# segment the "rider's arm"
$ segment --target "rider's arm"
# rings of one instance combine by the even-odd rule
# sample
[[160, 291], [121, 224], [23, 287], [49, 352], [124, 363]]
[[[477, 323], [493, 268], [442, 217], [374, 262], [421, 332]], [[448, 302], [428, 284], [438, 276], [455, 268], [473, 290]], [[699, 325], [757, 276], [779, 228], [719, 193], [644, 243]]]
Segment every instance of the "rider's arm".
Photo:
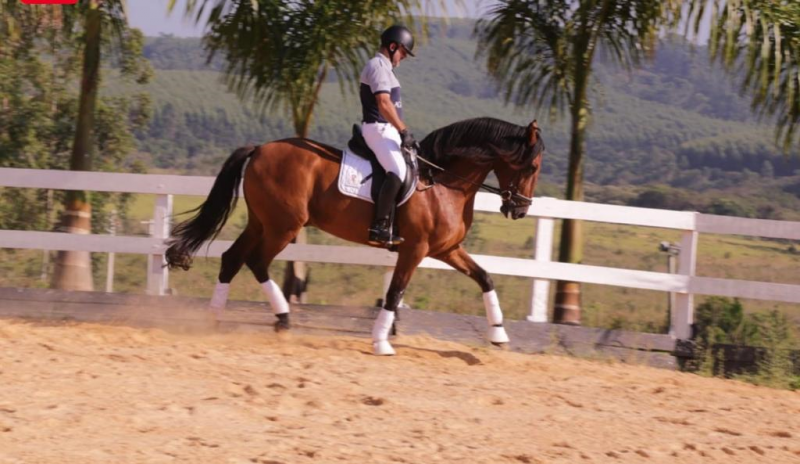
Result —
[[382, 92], [375, 94], [375, 96], [379, 110], [382, 116], [400, 132], [407, 129], [406, 125], [403, 122], [398, 115], [394, 104], [391, 100], [389, 93]]

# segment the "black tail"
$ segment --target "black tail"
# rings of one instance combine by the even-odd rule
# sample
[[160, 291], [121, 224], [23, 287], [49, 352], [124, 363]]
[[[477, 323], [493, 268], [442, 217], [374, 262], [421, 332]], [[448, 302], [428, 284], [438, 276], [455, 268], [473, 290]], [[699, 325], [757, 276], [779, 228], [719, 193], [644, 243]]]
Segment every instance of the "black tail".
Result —
[[192, 256], [202, 245], [206, 240], [214, 240], [221, 230], [237, 203], [237, 193], [242, 180], [244, 165], [249, 157], [256, 151], [257, 147], [249, 146], [236, 149], [224, 163], [205, 202], [197, 208], [188, 212], [197, 212], [194, 216], [176, 226], [167, 242], [168, 248], [165, 253], [167, 264], [170, 269], [179, 268], [188, 270], [192, 263]]

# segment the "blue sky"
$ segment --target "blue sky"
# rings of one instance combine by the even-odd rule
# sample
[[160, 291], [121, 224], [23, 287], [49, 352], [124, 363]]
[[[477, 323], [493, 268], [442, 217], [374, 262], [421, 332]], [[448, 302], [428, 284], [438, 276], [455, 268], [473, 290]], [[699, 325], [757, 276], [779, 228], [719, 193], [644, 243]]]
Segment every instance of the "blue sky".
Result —
[[[161, 34], [172, 34], [176, 36], [200, 36], [203, 28], [195, 25], [193, 21], [184, 17], [183, 10], [186, 0], [178, 0], [178, 6], [172, 14], [167, 15], [167, 8], [168, 0], [128, 0], [129, 17], [131, 25], [142, 30], [146, 36], [157, 36]], [[485, 10], [486, 6], [495, 3], [491, 0], [463, 0], [463, 7], [456, 8], [454, 0], [446, 0], [452, 16], [466, 17], [477, 17], [481, 11]]]

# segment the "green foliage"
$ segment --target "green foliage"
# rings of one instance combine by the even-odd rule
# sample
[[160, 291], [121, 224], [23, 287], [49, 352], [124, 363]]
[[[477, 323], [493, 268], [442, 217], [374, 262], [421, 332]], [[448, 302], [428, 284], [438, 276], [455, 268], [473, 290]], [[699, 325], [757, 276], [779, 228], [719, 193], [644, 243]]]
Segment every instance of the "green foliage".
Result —
[[[726, 68], [735, 72], [744, 67], [745, 74], [742, 80], [742, 88], [750, 90], [752, 97], [752, 107], [762, 115], [774, 116], [777, 120], [776, 138], [780, 138], [786, 151], [794, 141], [800, 119], [800, 83], [797, 78], [800, 71], [800, 3], [789, 0], [738, 0], [723, 2], [716, 2], [711, 14], [712, 24], [709, 41], [712, 57], [718, 59]], [[689, 0], [690, 10], [690, 19], [697, 29], [706, 10], [706, 0]]]
[[646, 0], [626, 1], [582, 1], [577, 3], [564, 0], [502, 0], [488, 12], [488, 19], [479, 20], [475, 29], [479, 41], [478, 56], [486, 56], [489, 73], [505, 88], [506, 98], [517, 105], [543, 107], [558, 115], [568, 108], [573, 117], [577, 116], [577, 109], [586, 107], [585, 88], [592, 70], [596, 52], [601, 46], [610, 58], [628, 68], [638, 63], [644, 54], [652, 51], [659, 22], [667, 13], [672, 2]]
[[[700, 365], [693, 367], [702, 372], [711, 373], [715, 370], [710, 366], [722, 364], [725, 359], [714, 359], [711, 348], [717, 344], [757, 347], [757, 363], [754, 374], [738, 375], [738, 378], [753, 383], [778, 388], [800, 388], [800, 378], [795, 371], [791, 357], [792, 349], [798, 349], [792, 323], [786, 315], [774, 309], [764, 313], [746, 314], [740, 300], [720, 297], [710, 297], [696, 308], [695, 315], [696, 339], [699, 350]], [[718, 357], [724, 353], [719, 351]]]
[[762, 329], [759, 334], [761, 338], [757, 344], [765, 348], [763, 358], [759, 361], [757, 374], [744, 379], [757, 384], [769, 386], [776, 388], [800, 389], [800, 373], [795, 366], [794, 362], [800, 367], [800, 359], [792, 360], [792, 350], [798, 349], [796, 338], [791, 328], [792, 324], [785, 315], [777, 311], [773, 311], [755, 316], [756, 322]]
[[711, 297], [695, 309], [695, 329], [697, 333], [697, 339], [706, 347], [716, 343], [723, 343], [743, 345], [754, 342], [759, 330], [758, 326], [752, 318], [746, 318], [743, 307], [738, 299], [731, 300], [723, 297]]
[[[78, 112], [76, 88], [81, 64], [79, 25], [56, 8], [22, 8], [6, 19], [13, 19], [13, 30], [0, 28], [0, 138], [0, 167], [67, 169], [75, 134], [75, 123]], [[98, 99], [95, 118], [95, 150], [102, 155], [94, 162], [94, 168], [103, 171], [143, 171], [143, 167], [129, 158], [137, 144], [132, 131], [148, 126], [150, 102], [147, 96], [138, 90], [129, 95], [107, 96]], [[55, 205], [61, 203], [65, 192], [57, 192], [54, 197], [47, 193], [20, 189], [3, 189], [0, 196], [0, 228], [49, 230]], [[124, 78], [139, 83], [147, 83], [151, 67], [141, 57], [144, 38], [138, 30], [124, 30], [106, 45], [112, 52], [106, 61], [119, 67]], [[92, 227], [101, 232], [106, 228], [103, 208], [110, 202], [121, 211], [129, 200], [126, 195], [94, 194], [92, 199], [98, 217]], [[110, 14], [115, 7], [111, 4], [106, 12]]]
[[628, 202], [629, 205], [650, 208], [676, 210], [697, 210], [696, 197], [691, 195], [687, 192], [675, 189], [662, 185], [655, 185], [647, 187], [643, 190], [634, 198]]

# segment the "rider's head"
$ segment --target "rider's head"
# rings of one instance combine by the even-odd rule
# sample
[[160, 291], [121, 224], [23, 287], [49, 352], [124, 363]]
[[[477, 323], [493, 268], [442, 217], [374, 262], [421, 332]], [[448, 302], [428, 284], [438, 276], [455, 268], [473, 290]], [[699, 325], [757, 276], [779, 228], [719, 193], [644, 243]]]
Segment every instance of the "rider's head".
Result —
[[393, 25], [384, 31], [381, 35], [381, 48], [385, 49], [393, 66], [397, 66], [407, 55], [413, 56], [414, 40], [413, 36], [410, 30], [404, 26], [400, 25]]

